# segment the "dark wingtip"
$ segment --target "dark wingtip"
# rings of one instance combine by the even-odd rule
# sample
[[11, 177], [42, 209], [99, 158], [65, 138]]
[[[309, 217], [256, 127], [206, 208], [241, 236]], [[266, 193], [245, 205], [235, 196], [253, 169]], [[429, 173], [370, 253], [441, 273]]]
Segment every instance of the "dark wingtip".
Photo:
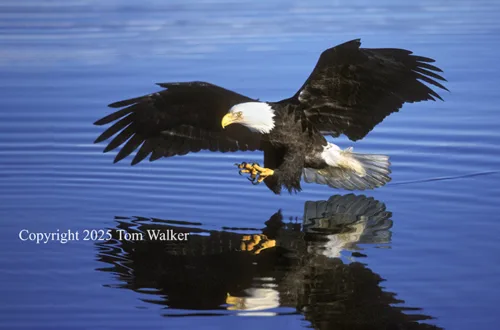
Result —
[[119, 101], [109, 104], [108, 103], [108, 107], [113, 108], [119, 108], [123, 107], [127, 105], [130, 105], [129, 100], [125, 100], [123, 101]]
[[113, 163], [116, 163], [120, 161], [128, 155], [125, 155], [118, 153], [116, 157], [115, 155], [115, 160], [114, 158]]
[[126, 108], [114, 112], [94, 122], [94, 126], [95, 125], [99, 126], [107, 124], [121, 118], [130, 113], [134, 110], [130, 108]]
[[101, 142], [107, 139], [103, 137], [101, 133], [101, 135], [95, 139], [93, 143], [96, 144]]
[[436, 101], [436, 99], [434, 98], [440, 99], [438, 100], [444, 101], [442, 97], [438, 94], [436, 92], [432, 91], [432, 93], [430, 93], [429, 97], [430, 97], [432, 101]]
[[431, 58], [420, 56], [412, 55], [412, 56], [415, 60], [416, 61], [420, 62], [431, 63], [435, 62], [435, 60]]
[[189, 85], [196, 82], [169, 82], [165, 83], [156, 83], [156, 85], [166, 89], [172, 88], [178, 86]]
[[416, 75], [417, 79], [418, 79], [427, 83], [435, 86], [439, 88], [444, 90], [449, 91], [447, 88], [438, 82], [422, 74], [418, 73]]
[[[443, 72], [440, 68], [422, 62], [434, 62], [434, 60], [426, 57], [414, 56], [417, 60], [417, 67], [412, 70], [416, 75], [418, 79], [448, 92], [451, 92], [448, 88], [434, 79], [440, 80], [444, 82], [448, 82], [444, 77], [433, 72], [434, 71], [439, 72]], [[440, 95], [430, 88], [428, 88], [429, 98], [435, 101], [438, 99], [444, 102], [444, 100]]]
[[108, 122], [105, 119], [107, 118], [102, 118], [98, 120], [93, 123], [93, 125], [100, 126], [104, 125]]
[[417, 61], [419, 67], [434, 71], [439, 72], [443, 72], [443, 70], [433, 65], [426, 63]]
[[353, 39], [333, 47], [325, 50], [324, 52], [326, 52], [333, 49], [345, 48], [345, 47], [349, 48], [355, 46], [353, 47], [359, 48], [361, 44], [361, 39], [359, 38], [355, 39]]
[[358, 47], [362, 46], [361, 45], [361, 38], [356, 38], [358, 39], [355, 39], [348, 43], [355, 43], [357, 46]]
[[148, 94], [146, 95], [137, 97], [119, 101], [109, 104], [108, 107], [113, 108], [120, 108], [133, 105], [142, 101], [152, 96], [154, 94]]
[[109, 144], [104, 148], [103, 153], [106, 153], [116, 148], [117, 147], [114, 147], [110, 144]]

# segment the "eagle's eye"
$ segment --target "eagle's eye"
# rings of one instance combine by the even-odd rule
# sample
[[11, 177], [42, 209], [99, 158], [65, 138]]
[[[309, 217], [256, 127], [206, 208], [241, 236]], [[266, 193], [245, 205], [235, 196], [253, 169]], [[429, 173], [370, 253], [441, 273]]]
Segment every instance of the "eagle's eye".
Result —
[[241, 119], [243, 115], [242, 111], [239, 111], [235, 113], [235, 117], [238, 119]]

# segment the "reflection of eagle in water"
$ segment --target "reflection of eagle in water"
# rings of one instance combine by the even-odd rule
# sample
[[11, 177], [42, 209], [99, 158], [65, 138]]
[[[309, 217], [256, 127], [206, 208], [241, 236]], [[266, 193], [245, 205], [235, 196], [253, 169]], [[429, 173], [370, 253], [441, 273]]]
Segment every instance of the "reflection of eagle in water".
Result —
[[283, 186], [290, 191], [301, 191], [300, 180], [303, 174], [305, 182], [313, 182], [350, 190], [363, 190], [382, 186], [390, 181], [388, 156], [354, 153], [351, 148], [344, 150], [326, 140], [324, 135], [338, 136], [343, 134], [353, 141], [361, 139], [388, 115], [399, 110], [405, 102], [441, 99], [439, 95], [422, 82], [447, 89], [435, 80], [446, 80], [434, 72], [442, 70], [428, 63], [435, 61], [429, 58], [411, 55], [410, 51], [399, 49], [372, 49], [360, 48], [360, 40], [354, 40], [323, 51], [311, 75], [293, 97], [277, 102], [261, 102], [205, 82], [159, 83], [165, 90], [144, 96], [114, 103], [110, 107], [123, 108], [97, 121], [96, 126], [115, 122], [94, 141], [101, 142], [115, 135], [104, 151], [109, 151], [123, 145], [114, 161], [119, 161], [138, 149], [132, 164], [138, 163], [150, 155], [150, 160], [206, 150], [221, 152], [257, 150], [264, 150], [264, 167], [254, 164], [238, 163], [241, 172], [249, 173], [254, 183], [264, 182], [273, 191], [279, 195]]
[[228, 228], [221, 230], [206, 230], [198, 223], [142, 218], [118, 218], [117, 230], [129, 233], [145, 233], [151, 230], [173, 231], [177, 233], [190, 233], [187, 241], [168, 241], [148, 240], [146, 234], [144, 240], [120, 240], [116, 232], [110, 241], [97, 243], [98, 259], [108, 265], [99, 270], [113, 273], [117, 281], [112, 286], [135, 291], [144, 302], [164, 306], [161, 311], [165, 316], [200, 315], [269, 315], [301, 313], [313, 329], [438, 329], [431, 325], [417, 322], [432, 318], [402, 304], [393, 293], [386, 291], [379, 285], [384, 279], [359, 262], [347, 263], [338, 258], [341, 253], [348, 258], [350, 250], [353, 257], [367, 257], [358, 251], [368, 244], [387, 246], [391, 238], [392, 215], [381, 202], [369, 197], [350, 195], [332, 196], [328, 201], [306, 202], [303, 222], [285, 221], [282, 212], [277, 212], [265, 223], [266, 227], [249, 236], [246, 229]]

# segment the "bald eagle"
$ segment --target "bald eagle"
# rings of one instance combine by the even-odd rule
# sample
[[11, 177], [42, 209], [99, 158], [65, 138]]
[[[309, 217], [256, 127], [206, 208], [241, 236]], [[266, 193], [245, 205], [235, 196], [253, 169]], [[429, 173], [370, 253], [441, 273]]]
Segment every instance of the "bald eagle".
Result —
[[349, 190], [371, 189], [385, 185], [390, 179], [389, 158], [384, 155], [355, 153], [352, 148], [342, 149], [325, 139], [325, 135], [337, 137], [344, 133], [352, 142], [363, 138], [388, 115], [399, 110], [404, 103], [443, 99], [424, 82], [446, 90], [437, 80], [447, 81], [435, 72], [443, 71], [432, 65], [433, 59], [414, 55], [408, 50], [387, 48], [379, 49], [360, 48], [360, 40], [356, 39], [325, 50], [321, 55], [314, 69], [303, 85], [292, 97], [276, 102], [262, 102], [206, 82], [188, 82], [158, 83], [164, 90], [155, 93], [110, 104], [110, 108], [123, 108], [95, 122], [95, 126], [114, 123], [96, 139], [95, 144], [114, 137], [103, 151], [107, 152], [123, 145], [115, 158], [115, 163], [137, 150], [131, 165], [137, 164], [149, 156], [149, 161], [204, 150], [227, 152], [260, 150], [264, 152], [264, 165], [244, 163], [236, 164], [241, 173], [247, 173], [251, 181], [256, 184], [263, 182], [276, 194], [280, 194], [283, 187], [290, 192], [301, 190], [301, 177], [308, 183], [312, 182]]

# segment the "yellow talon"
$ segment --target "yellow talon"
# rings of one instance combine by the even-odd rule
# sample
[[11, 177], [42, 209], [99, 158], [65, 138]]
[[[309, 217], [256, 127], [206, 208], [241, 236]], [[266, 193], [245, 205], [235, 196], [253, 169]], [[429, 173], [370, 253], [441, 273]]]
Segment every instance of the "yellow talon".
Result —
[[244, 298], [233, 296], [232, 296], [228, 293], [227, 292], [226, 303], [226, 304], [231, 305], [226, 308], [229, 310], [241, 310], [245, 309], [244, 302]]
[[269, 240], [267, 236], [262, 234], [258, 235], [246, 235], [242, 236], [241, 244], [240, 245], [241, 251], [246, 251], [250, 252], [254, 254], [260, 254], [260, 252], [266, 249], [271, 248], [276, 246], [276, 240]]
[[259, 165], [255, 163], [253, 164], [249, 164], [245, 162], [244, 162], [240, 164], [235, 164], [240, 170], [240, 174], [244, 173], [246, 174], [250, 174], [249, 180], [254, 184], [258, 184], [265, 180], [268, 177], [274, 175], [274, 170], [267, 168], [262, 167]]
[[263, 242], [260, 248], [255, 251], [254, 254], [260, 254], [260, 252], [266, 249], [271, 248], [276, 246], [276, 240], [269, 240], [264, 242]]

